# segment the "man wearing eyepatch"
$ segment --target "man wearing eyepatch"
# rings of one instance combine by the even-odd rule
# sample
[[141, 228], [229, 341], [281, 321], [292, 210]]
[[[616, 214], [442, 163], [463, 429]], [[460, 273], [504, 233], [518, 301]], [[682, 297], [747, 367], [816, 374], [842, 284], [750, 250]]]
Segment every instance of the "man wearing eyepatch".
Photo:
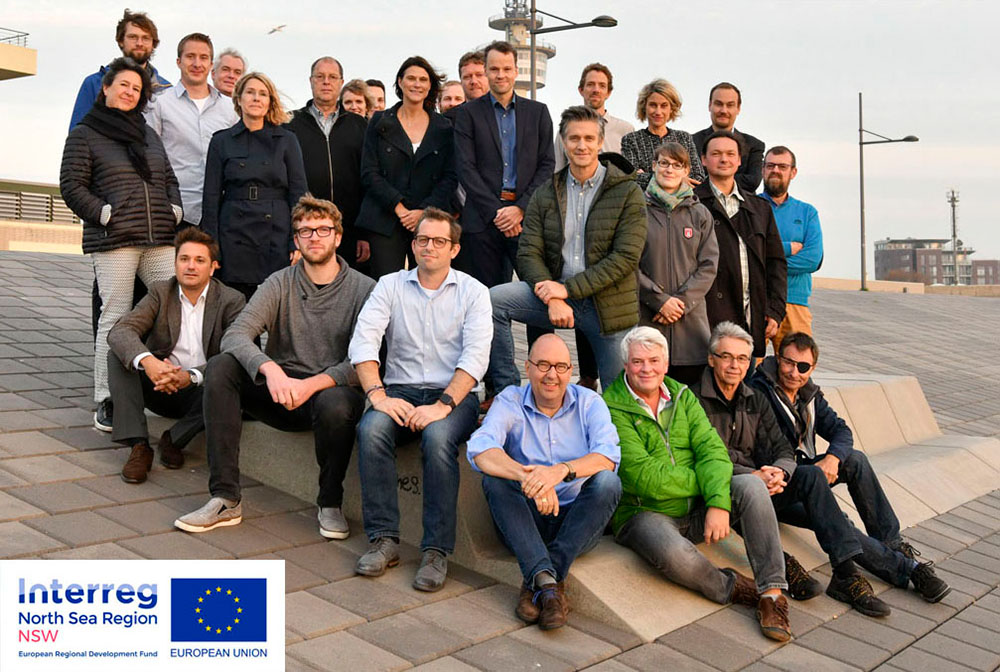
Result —
[[[935, 575], [932, 562], [918, 562], [919, 552], [900, 536], [900, 524], [873, 468], [864, 453], [854, 449], [853, 433], [846, 423], [827, 402], [819, 386], [810, 379], [818, 361], [819, 349], [814, 339], [806, 333], [796, 332], [783, 337], [776, 355], [766, 358], [752, 375], [751, 384], [769, 399], [779, 427], [793, 448], [797, 464], [818, 466], [831, 487], [844, 482], [868, 534], [859, 536], [865, 551], [859, 564], [899, 587], [913, 586], [928, 602], [938, 602], [951, 591], [948, 584]], [[816, 435], [830, 443], [825, 453], [817, 453]]]

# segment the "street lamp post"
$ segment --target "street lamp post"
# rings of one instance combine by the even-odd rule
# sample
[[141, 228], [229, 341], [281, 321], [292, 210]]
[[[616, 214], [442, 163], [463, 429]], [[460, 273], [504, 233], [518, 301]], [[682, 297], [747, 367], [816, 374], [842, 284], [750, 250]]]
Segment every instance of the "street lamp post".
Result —
[[[917, 136], [909, 135], [899, 139], [892, 139], [867, 130], [863, 128], [862, 92], [858, 93], [859, 108], [859, 143], [860, 219], [861, 272], [861, 291], [867, 291], [867, 278], [865, 204], [864, 179], [864, 146], [871, 144], [884, 144], [902, 142], [918, 142]], [[880, 140], [864, 140], [865, 133], [878, 137]]]
[[[541, 34], [590, 27], [613, 27], [617, 25], [617, 20], [607, 15], [599, 15], [589, 22], [585, 23], [577, 23], [554, 15], [536, 8], [536, 0], [531, 0], [530, 13], [530, 96], [533, 101], [536, 97], [537, 84], [536, 61], [536, 35]], [[537, 28], [537, 14], [541, 14], [564, 22], [569, 25], [544, 28]]]

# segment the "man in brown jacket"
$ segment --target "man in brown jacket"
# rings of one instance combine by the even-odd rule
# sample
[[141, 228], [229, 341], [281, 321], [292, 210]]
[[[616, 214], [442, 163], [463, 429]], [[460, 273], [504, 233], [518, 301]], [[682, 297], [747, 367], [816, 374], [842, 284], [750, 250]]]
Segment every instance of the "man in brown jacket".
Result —
[[208, 234], [192, 226], [178, 234], [175, 240], [175, 277], [154, 285], [138, 305], [112, 328], [108, 336], [109, 386], [116, 411], [112, 439], [133, 448], [120, 474], [125, 483], [145, 482], [153, 460], [153, 450], [149, 445], [144, 407], [166, 417], [179, 418], [178, 422], [162, 434], [159, 443], [161, 464], [175, 470], [184, 464], [183, 447], [204, 428], [202, 409], [202, 385], [207, 359], [219, 352], [222, 334], [244, 307], [244, 295], [212, 278], [218, 260], [219, 246]]

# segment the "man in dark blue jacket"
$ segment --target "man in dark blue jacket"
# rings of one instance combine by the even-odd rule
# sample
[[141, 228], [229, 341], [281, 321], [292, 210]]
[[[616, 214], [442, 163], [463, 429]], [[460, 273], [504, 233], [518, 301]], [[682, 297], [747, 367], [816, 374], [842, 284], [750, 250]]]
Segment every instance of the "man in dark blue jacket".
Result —
[[[819, 349], [814, 339], [808, 334], [796, 332], [786, 336], [780, 344], [777, 355], [766, 358], [757, 368], [751, 379], [751, 385], [764, 393], [771, 403], [780, 428], [795, 449], [796, 463], [819, 466], [831, 487], [846, 482], [851, 497], [868, 534], [860, 536], [865, 553], [859, 563], [875, 573], [879, 567], [869, 566], [865, 562], [883, 565], [883, 571], [896, 567], [896, 574], [904, 586], [911, 582], [927, 601], [937, 602], [950, 591], [950, 587], [934, 574], [931, 562], [917, 562], [918, 551], [902, 538], [898, 519], [880, 484], [878, 477], [865, 454], [854, 449], [851, 429], [828, 403], [818, 385], [809, 379], [818, 362]], [[825, 453], [817, 453], [816, 436], [830, 443]], [[899, 565], [899, 553], [910, 562]]]

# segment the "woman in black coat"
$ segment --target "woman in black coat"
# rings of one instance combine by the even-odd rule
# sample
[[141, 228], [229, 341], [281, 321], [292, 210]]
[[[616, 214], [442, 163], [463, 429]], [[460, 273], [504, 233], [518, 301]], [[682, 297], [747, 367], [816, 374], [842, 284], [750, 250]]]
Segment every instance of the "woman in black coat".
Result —
[[221, 250], [220, 267], [216, 277], [244, 294], [248, 301], [260, 283], [272, 273], [289, 265], [295, 249], [292, 241], [291, 210], [307, 189], [301, 149], [295, 134], [280, 125], [288, 120], [272, 81], [260, 72], [251, 72], [243, 76], [234, 88], [233, 101], [241, 120], [232, 127], [214, 133], [209, 146], [204, 187], [202, 228], [219, 242]]
[[95, 400], [98, 404], [95, 427], [111, 432], [112, 413], [107, 372], [108, 343], [107, 335], [113, 325], [132, 308], [135, 275], [146, 285], [173, 277], [173, 237], [183, 215], [178, 184], [159, 136], [146, 123], [142, 113], [150, 97], [151, 83], [146, 69], [127, 58], [118, 58], [110, 65], [102, 79], [102, 90], [90, 111], [68, 135], [63, 153], [60, 176], [61, 195], [69, 208], [83, 220], [83, 252], [92, 256], [102, 304], [95, 346], [94, 383]]
[[366, 191], [355, 227], [367, 230], [371, 252], [371, 273], [374, 278], [402, 269], [407, 255], [412, 259], [410, 245], [416, 225], [424, 208], [431, 206], [454, 212], [453, 200], [457, 184], [454, 160], [453, 130], [449, 121], [433, 110], [443, 77], [422, 57], [414, 56], [403, 62], [396, 74], [395, 92], [402, 101], [391, 108], [374, 115], [367, 129], [361, 164], [362, 183]]

